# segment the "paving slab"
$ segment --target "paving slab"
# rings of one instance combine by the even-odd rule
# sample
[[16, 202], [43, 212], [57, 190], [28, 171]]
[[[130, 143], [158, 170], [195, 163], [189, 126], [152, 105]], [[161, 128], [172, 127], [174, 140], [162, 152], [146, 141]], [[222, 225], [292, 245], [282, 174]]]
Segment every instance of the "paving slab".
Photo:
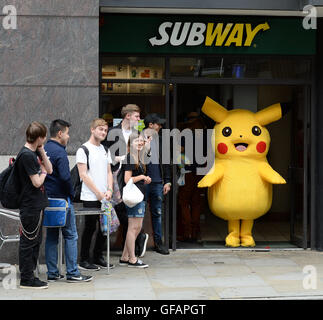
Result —
[[[107, 269], [92, 273], [94, 280], [88, 283], [68, 283], [64, 280], [49, 284], [49, 288], [44, 290], [19, 289], [19, 267], [15, 267], [17, 285], [11, 289], [5, 288], [3, 284], [8, 283], [5, 279], [0, 284], [0, 300], [7, 300], [114, 300], [183, 300], [260, 299], [323, 299], [323, 253], [309, 250], [274, 251], [259, 252], [251, 250], [202, 250], [183, 250], [171, 251], [170, 255], [164, 256], [148, 250], [143, 260], [150, 265], [148, 269], [136, 269], [118, 266], [118, 262], [121, 252], [112, 251], [110, 261], [117, 266], [107, 274]], [[315, 275], [315, 288], [304, 288], [304, 278]], [[40, 278], [46, 281], [46, 265], [40, 265]], [[313, 274], [304, 272], [306, 265], [316, 272]], [[6, 278], [8, 274], [2, 273], [0, 278]], [[83, 274], [92, 274], [87, 271]]]

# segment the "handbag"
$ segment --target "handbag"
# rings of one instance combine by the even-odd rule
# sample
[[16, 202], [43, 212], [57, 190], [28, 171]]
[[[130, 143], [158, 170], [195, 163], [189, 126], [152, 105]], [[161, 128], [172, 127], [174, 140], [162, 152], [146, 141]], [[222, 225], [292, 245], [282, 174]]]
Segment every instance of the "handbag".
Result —
[[48, 198], [49, 204], [49, 206], [44, 209], [44, 214], [43, 225], [46, 227], [64, 227], [66, 223], [66, 219], [69, 206], [69, 202], [64, 199], [56, 198]]
[[101, 211], [105, 212], [105, 214], [101, 214], [100, 217], [100, 227], [103, 234], [105, 237], [107, 234], [108, 228], [109, 226], [109, 233], [111, 233], [116, 232], [118, 228], [120, 225], [120, 223], [114, 208], [113, 207], [111, 202], [106, 200], [102, 200]]
[[131, 208], [143, 201], [144, 197], [144, 195], [140, 190], [134, 183], [132, 178], [130, 178], [128, 182], [124, 188], [123, 187], [123, 192], [122, 199], [126, 206], [127, 206]]

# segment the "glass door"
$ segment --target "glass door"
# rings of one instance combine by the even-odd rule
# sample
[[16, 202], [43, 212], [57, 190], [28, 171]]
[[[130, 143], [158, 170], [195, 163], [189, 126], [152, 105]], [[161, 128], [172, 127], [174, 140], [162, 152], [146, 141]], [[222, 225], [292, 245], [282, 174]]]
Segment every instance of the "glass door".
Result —
[[309, 181], [310, 177], [309, 170], [310, 157], [311, 153], [310, 138], [309, 134], [310, 128], [310, 116], [309, 112], [310, 108], [310, 89], [307, 87], [295, 87], [293, 93], [293, 105], [291, 111], [292, 115], [293, 131], [291, 138], [291, 165], [289, 169], [289, 182], [291, 186], [291, 222], [290, 226], [291, 242], [300, 247], [307, 248], [310, 237], [308, 230], [310, 230], [309, 225], [310, 221], [309, 217], [310, 211], [310, 185]]

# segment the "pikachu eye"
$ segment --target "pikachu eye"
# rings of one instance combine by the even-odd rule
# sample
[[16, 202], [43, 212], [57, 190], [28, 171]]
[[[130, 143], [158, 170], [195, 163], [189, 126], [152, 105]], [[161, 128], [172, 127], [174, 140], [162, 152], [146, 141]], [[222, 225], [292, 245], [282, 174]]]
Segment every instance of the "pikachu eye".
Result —
[[252, 129], [252, 133], [256, 136], [259, 136], [261, 134], [261, 130], [258, 126], [254, 126]]
[[222, 132], [223, 136], [227, 137], [231, 135], [232, 131], [233, 130], [229, 127], [224, 127], [226, 128], [223, 128]]

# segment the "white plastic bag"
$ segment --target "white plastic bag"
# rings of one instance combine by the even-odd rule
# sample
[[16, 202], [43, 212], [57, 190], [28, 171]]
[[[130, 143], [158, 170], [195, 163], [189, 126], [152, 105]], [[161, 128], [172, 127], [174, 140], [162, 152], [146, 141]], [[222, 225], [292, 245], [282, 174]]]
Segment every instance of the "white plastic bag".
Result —
[[131, 208], [135, 206], [139, 203], [143, 201], [144, 197], [143, 193], [140, 190], [133, 182], [133, 180], [131, 177], [128, 182], [124, 188], [123, 189], [123, 194], [122, 199], [126, 206], [130, 207]]

